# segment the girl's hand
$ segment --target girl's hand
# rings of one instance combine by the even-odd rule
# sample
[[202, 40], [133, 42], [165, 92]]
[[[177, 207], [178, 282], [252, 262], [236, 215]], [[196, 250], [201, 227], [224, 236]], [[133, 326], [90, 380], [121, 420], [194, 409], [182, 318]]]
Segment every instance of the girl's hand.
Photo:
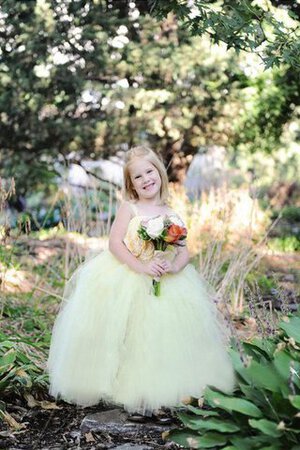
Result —
[[154, 277], [159, 277], [166, 273], [162, 260], [158, 259], [152, 259], [152, 260], [145, 264], [144, 263], [144, 268], [143, 272]]
[[165, 273], [177, 273], [179, 271], [177, 265], [173, 262], [172, 264], [169, 260], [163, 259], [160, 260], [165, 271]]

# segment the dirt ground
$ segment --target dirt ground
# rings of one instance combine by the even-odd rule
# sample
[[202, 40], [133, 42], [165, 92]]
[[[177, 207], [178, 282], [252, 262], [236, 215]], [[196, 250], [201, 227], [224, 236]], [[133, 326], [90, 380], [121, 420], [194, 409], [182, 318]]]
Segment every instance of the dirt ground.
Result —
[[112, 431], [87, 429], [81, 424], [85, 417], [101, 412], [110, 410], [116, 407], [102, 404], [93, 407], [85, 408], [79, 407], [62, 402], [56, 402], [60, 409], [44, 409], [40, 407], [29, 408], [24, 401], [14, 399], [12, 403], [6, 403], [8, 413], [21, 425], [21, 429], [15, 430], [0, 422], [0, 450], [46, 450], [83, 449], [108, 449], [127, 444], [144, 446], [150, 449], [179, 449], [176, 444], [163, 440], [162, 435], [170, 429], [180, 424], [170, 411], [166, 414], [172, 419], [172, 423], [162, 425], [157, 420], [150, 418], [143, 424], [125, 421], [129, 428], [127, 433], [117, 427]]

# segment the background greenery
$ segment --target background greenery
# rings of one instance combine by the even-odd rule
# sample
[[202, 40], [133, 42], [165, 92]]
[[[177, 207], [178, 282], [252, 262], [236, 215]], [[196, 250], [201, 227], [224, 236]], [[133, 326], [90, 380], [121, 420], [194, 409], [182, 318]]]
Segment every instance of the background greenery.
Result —
[[[62, 168], [88, 160], [106, 159], [116, 154], [120, 155], [132, 145], [146, 142], [161, 154], [168, 168], [172, 194], [172, 206], [182, 215], [189, 228], [188, 243], [194, 265], [214, 288], [219, 305], [233, 332], [232, 356], [239, 382], [233, 397], [208, 390], [204, 399], [191, 399], [186, 411], [179, 416], [182, 426], [165, 437], [191, 448], [264, 449], [298, 449], [299, 425], [299, 315], [293, 314], [299, 303], [300, 259], [300, 208], [298, 175], [300, 166], [299, 43], [300, 1], [276, 0], [169, 0], [86, 0], [4, 0], [0, 6], [0, 317], [3, 330], [0, 334], [0, 417], [14, 432], [14, 447], [19, 431], [22, 442], [35, 423], [26, 421], [29, 409], [50, 410], [59, 409], [47, 392], [48, 382], [45, 366], [53, 322], [58, 312], [65, 282], [87, 253], [104, 248], [120, 191], [107, 183], [100, 183], [80, 192], [61, 188]], [[196, 152], [209, 157], [211, 146], [223, 147], [225, 158], [213, 177], [227, 182], [221, 187], [202, 192], [200, 198], [190, 201], [180, 182]], [[23, 211], [12, 219], [9, 205]], [[65, 432], [61, 441], [65, 445]]]
[[[25, 2], [6, 1], [1, 3], [0, 32], [1, 55], [0, 66], [0, 176], [14, 176], [19, 194], [34, 191], [36, 187], [49, 188], [49, 183], [57, 174], [57, 163], [66, 164], [86, 158], [106, 158], [134, 144], [147, 141], [162, 154], [168, 167], [171, 180], [179, 180], [195, 152], [212, 144], [225, 146], [230, 165], [254, 172], [261, 182], [276, 178], [291, 179], [296, 175], [299, 151], [299, 2], [273, 1], [162, 1], [138, 2], [93, 0], [85, 1], [29, 0]], [[195, 5], [201, 11], [195, 15]]]

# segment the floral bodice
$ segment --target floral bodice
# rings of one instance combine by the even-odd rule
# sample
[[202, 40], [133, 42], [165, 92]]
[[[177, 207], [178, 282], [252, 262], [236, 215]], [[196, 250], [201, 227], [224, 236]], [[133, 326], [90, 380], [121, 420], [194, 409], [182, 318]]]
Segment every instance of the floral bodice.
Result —
[[[125, 237], [123, 241], [130, 252], [136, 257], [143, 261], [147, 261], [154, 257], [157, 254], [161, 252], [155, 250], [154, 246], [152, 242], [143, 240], [138, 234], [138, 230], [143, 219], [148, 218], [148, 216], [142, 215], [136, 215], [129, 222], [127, 231]], [[173, 260], [177, 252], [177, 248], [173, 245], [169, 245], [164, 252], [164, 257]]]
[[128, 249], [133, 255], [142, 260], [150, 260], [154, 255], [154, 251], [155, 251], [153, 243], [149, 241], [145, 241], [139, 237], [138, 232], [137, 232], [139, 228], [141, 220], [145, 217], [137, 215], [132, 218], [129, 222], [127, 232], [124, 239], [124, 243]]

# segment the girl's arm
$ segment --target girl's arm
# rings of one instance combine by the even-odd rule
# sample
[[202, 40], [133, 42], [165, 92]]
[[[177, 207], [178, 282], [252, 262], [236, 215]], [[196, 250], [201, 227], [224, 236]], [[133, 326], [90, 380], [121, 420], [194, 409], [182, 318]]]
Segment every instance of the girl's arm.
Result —
[[173, 262], [171, 265], [172, 266], [170, 272], [172, 273], [176, 273], [183, 269], [189, 262], [190, 258], [188, 250], [185, 244], [184, 246], [180, 247], [178, 247], [178, 253]]
[[175, 261], [170, 262], [169, 260], [162, 258], [161, 258], [163, 266], [165, 270], [165, 272], [170, 273], [176, 273], [183, 269], [189, 262], [190, 258], [186, 245], [185, 245], [181, 247], [178, 247], [178, 252], [174, 260]]
[[126, 234], [129, 222], [132, 217], [132, 212], [130, 206], [127, 202], [123, 202], [118, 210], [110, 231], [109, 240], [109, 250], [120, 262], [125, 263], [128, 267], [137, 272], [144, 273], [154, 276], [159, 276], [164, 273], [164, 269], [160, 261], [151, 261], [148, 263], [144, 263], [134, 256], [127, 248], [123, 241]]

